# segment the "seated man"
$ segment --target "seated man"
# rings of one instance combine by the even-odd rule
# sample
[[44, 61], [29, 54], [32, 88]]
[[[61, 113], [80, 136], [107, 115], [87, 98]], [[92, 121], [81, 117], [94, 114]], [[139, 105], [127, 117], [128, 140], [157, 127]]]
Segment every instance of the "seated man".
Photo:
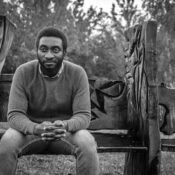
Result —
[[55, 28], [49, 27], [40, 31], [36, 41], [37, 59], [24, 64], [18, 67], [14, 75], [9, 98], [8, 111], [8, 120], [10, 127], [3, 136], [0, 143], [0, 175], [10, 175], [15, 174], [18, 155], [33, 153], [68, 154], [75, 155], [77, 166], [77, 174], [82, 175], [97, 175], [99, 172], [99, 163], [95, 140], [91, 134], [85, 129], [89, 126], [91, 117], [90, 106], [90, 99], [88, 79], [86, 74], [83, 68], [65, 60], [64, 59], [67, 47], [67, 40], [64, 34]]

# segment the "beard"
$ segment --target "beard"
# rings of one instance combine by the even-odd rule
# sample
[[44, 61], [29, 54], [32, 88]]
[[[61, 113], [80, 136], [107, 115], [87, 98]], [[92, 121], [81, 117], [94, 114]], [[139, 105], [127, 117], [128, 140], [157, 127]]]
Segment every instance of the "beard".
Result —
[[62, 65], [62, 64], [64, 57], [64, 56], [57, 58], [59, 57], [56, 57], [52, 60], [51, 61], [43, 59], [38, 55], [38, 60], [41, 67], [41, 70], [43, 74], [48, 76], [50, 77], [54, 77], [59, 71]]

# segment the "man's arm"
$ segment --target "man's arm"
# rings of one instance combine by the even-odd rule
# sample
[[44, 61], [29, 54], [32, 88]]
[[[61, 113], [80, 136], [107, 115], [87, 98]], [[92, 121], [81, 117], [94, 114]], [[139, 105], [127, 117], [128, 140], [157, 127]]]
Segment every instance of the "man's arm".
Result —
[[11, 87], [9, 99], [8, 108], [8, 112], [7, 119], [11, 127], [25, 134], [33, 134], [34, 129], [37, 124], [33, 122], [26, 116], [26, 112], [28, 107], [28, 102], [26, 92], [26, 88], [24, 83], [23, 70], [21, 66], [16, 70], [16, 71], [14, 75]]
[[[56, 134], [53, 132], [55, 129], [55, 127], [53, 123], [44, 121], [40, 124], [32, 122], [27, 116], [28, 102], [26, 91], [27, 85], [25, 85], [25, 81], [23, 73], [23, 70], [20, 66], [16, 71], [14, 75], [10, 92], [8, 108], [8, 121], [10, 125], [10, 127], [19, 131], [27, 135], [28, 134], [40, 136], [43, 140], [53, 140], [57, 139], [55, 137]], [[60, 135], [60, 137], [64, 136], [64, 129]]]
[[64, 121], [63, 121], [66, 126], [67, 130], [71, 132], [76, 131], [81, 129], [85, 129], [89, 126], [91, 118], [91, 114], [90, 99], [89, 84], [87, 75], [83, 68], [80, 68], [74, 80], [74, 84], [73, 97], [73, 103], [72, 105], [73, 115], [71, 119]]

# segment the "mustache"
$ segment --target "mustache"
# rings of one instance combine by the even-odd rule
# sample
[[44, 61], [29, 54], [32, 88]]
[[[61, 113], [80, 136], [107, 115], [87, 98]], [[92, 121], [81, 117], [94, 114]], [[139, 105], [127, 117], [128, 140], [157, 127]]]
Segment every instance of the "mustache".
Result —
[[53, 60], [47, 60], [43, 61], [43, 63], [57, 63], [57, 61]]

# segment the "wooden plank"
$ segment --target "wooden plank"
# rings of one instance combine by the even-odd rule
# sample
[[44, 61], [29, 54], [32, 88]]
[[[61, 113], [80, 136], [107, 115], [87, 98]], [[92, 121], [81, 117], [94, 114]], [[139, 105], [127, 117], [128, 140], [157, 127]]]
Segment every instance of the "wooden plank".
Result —
[[156, 38], [157, 26], [155, 21], [148, 21], [141, 25], [137, 25], [129, 29], [126, 33], [126, 38], [129, 42], [129, 48], [126, 57], [126, 78], [128, 90], [128, 119], [130, 123], [130, 128], [137, 130], [136, 135], [143, 141], [143, 145], [149, 148], [147, 152], [140, 152], [136, 153], [131, 151], [126, 157], [125, 168], [125, 175], [148, 175], [157, 175], [159, 174], [160, 156], [159, 158], [160, 148], [160, 141], [158, 120], [157, 109], [158, 104], [157, 93], [156, 89], [152, 90], [151, 86], [157, 85], [157, 60], [155, 56], [156, 42]]
[[135, 147], [127, 146], [129, 147], [122, 146], [120, 147], [98, 147], [97, 150], [99, 153], [110, 152], [126, 152], [135, 151], [144, 152], [148, 150], [148, 148], [146, 147], [141, 147], [137, 146], [139, 147], [133, 146]]
[[[141, 39], [142, 35], [141, 36], [142, 30], [142, 25], [137, 25], [133, 27], [128, 29], [125, 33], [126, 38], [129, 43], [129, 47], [127, 53], [125, 57], [126, 67], [126, 79], [128, 91], [127, 98], [128, 96], [128, 119], [130, 127], [131, 128], [136, 130], [138, 132], [135, 134], [140, 133], [140, 129], [142, 132], [139, 139], [144, 141], [144, 137], [145, 131], [144, 131], [142, 126], [140, 126], [143, 122], [140, 108], [141, 104], [140, 97], [141, 93], [140, 92], [141, 88], [139, 87], [141, 86], [140, 82], [142, 77], [142, 73], [141, 73], [143, 66], [143, 53], [141, 59], [139, 55], [140, 51], [144, 50], [143, 45], [141, 47], [142, 41]], [[145, 151], [144, 153], [131, 151], [126, 155], [125, 162], [124, 175], [146, 175], [147, 173], [147, 162], [146, 158], [147, 158]], [[139, 47], [140, 47], [142, 48], [140, 50]]]
[[161, 132], [160, 134], [161, 138], [161, 151], [164, 151], [175, 152], [175, 134], [169, 135], [167, 135]]
[[132, 147], [136, 146], [137, 147], [142, 147], [144, 146], [142, 142], [135, 137], [135, 136], [127, 134], [128, 135], [124, 135], [108, 134], [96, 133], [92, 133], [96, 140], [99, 147], [103, 146], [104, 147], [111, 147], [109, 146], [118, 147], [122, 147], [120, 146], [126, 147], [130, 147], [128, 146]]
[[8, 20], [6, 16], [0, 16], [0, 73], [1, 73], [5, 60], [6, 57], [11, 46], [14, 36], [15, 27], [14, 24], [13, 24]]
[[124, 135], [127, 135], [128, 134], [128, 130], [114, 129], [113, 130], [109, 129], [105, 129], [95, 130], [90, 130], [89, 128], [89, 131], [93, 134], [97, 133], [98, 134], [109, 134], [113, 135], [111, 134], [118, 135], [122, 135], [120, 136]]
[[161, 151], [160, 142], [159, 121], [158, 114], [158, 93], [157, 89], [155, 90], [154, 90], [150, 87], [154, 85], [157, 86], [158, 84], [157, 74], [158, 66], [158, 60], [156, 56], [156, 43], [157, 25], [155, 21], [150, 22], [144, 27], [146, 27], [145, 46], [145, 70], [147, 75], [148, 87], [148, 127], [148, 134], [149, 154], [148, 163], [149, 169], [148, 174], [152, 175], [156, 175], [160, 174], [160, 164], [161, 160], [160, 155]]
[[175, 152], [175, 147], [174, 142], [172, 146], [172, 144], [163, 144], [162, 142], [161, 147], [162, 152], [163, 151], [170, 152]]

